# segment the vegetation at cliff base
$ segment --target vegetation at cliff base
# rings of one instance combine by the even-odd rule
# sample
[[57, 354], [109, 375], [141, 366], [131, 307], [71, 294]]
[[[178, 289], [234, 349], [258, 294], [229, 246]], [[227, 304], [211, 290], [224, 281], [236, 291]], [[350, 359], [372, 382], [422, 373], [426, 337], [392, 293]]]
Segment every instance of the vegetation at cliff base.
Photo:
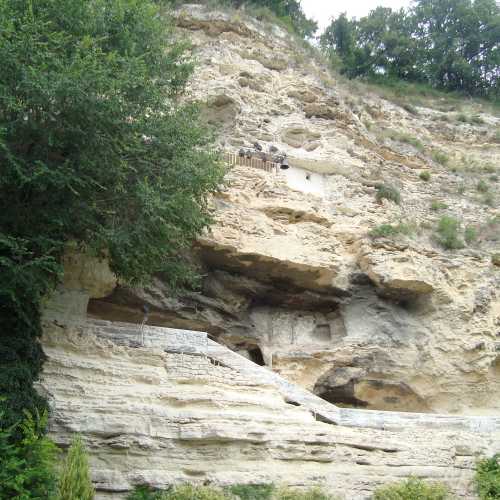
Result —
[[343, 73], [350, 77], [365, 77], [384, 83], [403, 80], [450, 91], [458, 91], [471, 95], [487, 97], [498, 100], [500, 96], [500, 5], [494, 0], [416, 0], [409, 9], [394, 10], [384, 7], [378, 7], [360, 19], [349, 19], [345, 13], [334, 19], [321, 37], [321, 45], [331, 58], [339, 64]]
[[137, 487], [127, 498], [127, 500], [244, 500], [335, 500], [335, 498], [318, 487], [306, 489], [278, 488], [272, 484], [238, 484], [222, 489], [213, 487], [197, 486], [189, 484], [176, 486], [163, 491], [154, 490], [147, 487]]
[[443, 484], [437, 483], [429, 483], [416, 478], [410, 478], [404, 481], [384, 486], [376, 490], [372, 500], [451, 500], [452, 498], [448, 490]]
[[91, 481], [88, 461], [84, 444], [81, 437], [77, 435], [73, 440], [66, 457], [60, 476], [58, 488], [57, 500], [92, 500], [94, 497], [94, 489]]
[[[61, 271], [60, 260], [68, 241], [73, 241], [90, 253], [109, 256], [112, 269], [124, 282], [144, 282], [154, 273], [163, 273], [165, 282], [175, 288], [194, 282], [195, 276], [185, 256], [194, 238], [209, 224], [208, 197], [220, 183], [224, 169], [212, 150], [212, 136], [199, 122], [197, 107], [178, 100], [193, 69], [187, 44], [173, 39], [172, 29], [153, 0], [0, 0], [0, 168], [0, 366], [0, 396], [4, 396], [1, 429], [5, 429], [24, 418], [24, 409], [42, 414], [46, 405], [33, 389], [44, 359], [37, 338], [41, 335], [40, 313], [42, 300], [58, 281]], [[11, 435], [22, 440], [22, 433], [15, 427]]]
[[[39, 500], [52, 498], [56, 490], [56, 476], [55, 465], [57, 454], [57, 449], [53, 442], [43, 434], [47, 421], [47, 413], [45, 411], [38, 419], [26, 414], [23, 420], [18, 424], [6, 427], [0, 425], [0, 499], [17, 499], [21, 500], [39, 499]], [[0, 423], [4, 421], [2, 412], [0, 410]]]
[[477, 492], [481, 500], [500, 500], [500, 453], [490, 458], [487, 458], [479, 461], [477, 465], [475, 479]]

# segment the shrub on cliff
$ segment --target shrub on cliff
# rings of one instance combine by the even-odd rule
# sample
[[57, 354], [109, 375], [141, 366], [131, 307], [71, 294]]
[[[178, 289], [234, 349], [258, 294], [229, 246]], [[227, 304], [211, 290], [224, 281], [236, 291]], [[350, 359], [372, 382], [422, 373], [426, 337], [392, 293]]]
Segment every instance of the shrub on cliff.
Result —
[[384, 199], [390, 200], [399, 205], [401, 201], [401, 196], [399, 190], [391, 185], [384, 184], [380, 184], [376, 186], [376, 199], [379, 203]]
[[500, 453], [491, 458], [478, 461], [475, 479], [477, 491], [481, 500], [500, 500]]
[[374, 500], [452, 500], [448, 490], [445, 486], [438, 483], [427, 483], [416, 478], [409, 478], [408, 480], [382, 487], [376, 490], [373, 497]]
[[[1, 422], [5, 422], [2, 410], [0, 412], [0, 499], [20, 499], [24, 500], [53, 498], [56, 484], [55, 464], [57, 448], [43, 433], [47, 419], [47, 413], [42, 414], [40, 418], [33, 418], [27, 411], [23, 420], [17, 425], [5, 427]], [[12, 438], [16, 435], [21, 436], [16, 441]]]
[[464, 243], [460, 236], [459, 232], [460, 228], [460, 221], [453, 217], [449, 216], [443, 216], [439, 221], [437, 231], [437, 238], [439, 243], [446, 249], [460, 249], [464, 247]]
[[76, 436], [73, 440], [65, 460], [61, 473], [58, 490], [57, 500], [92, 500], [94, 497], [94, 489], [90, 477], [88, 461], [84, 444], [80, 436]]
[[197, 107], [178, 102], [192, 69], [185, 43], [174, 41], [168, 21], [161, 16], [156, 0], [4, 0], [0, 2], [0, 144], [0, 320], [0, 395], [6, 396], [5, 426], [20, 420], [23, 408], [43, 408], [44, 404], [32, 387], [44, 359], [39, 345], [41, 300], [59, 279], [61, 256], [67, 240], [75, 240], [96, 255], [106, 250], [113, 270], [125, 281], [139, 283], [159, 271], [173, 288], [193, 281], [194, 275], [185, 257], [192, 241], [209, 224], [208, 195], [217, 188], [223, 173], [222, 166], [213, 152], [210, 133], [199, 123]]

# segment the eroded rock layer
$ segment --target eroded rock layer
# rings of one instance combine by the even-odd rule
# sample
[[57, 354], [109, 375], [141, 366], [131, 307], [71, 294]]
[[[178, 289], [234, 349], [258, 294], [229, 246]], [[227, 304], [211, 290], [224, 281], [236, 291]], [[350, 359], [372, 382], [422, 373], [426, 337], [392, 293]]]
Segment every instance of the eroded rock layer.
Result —
[[[227, 485], [237, 483], [264, 483], [287, 484], [297, 487], [319, 485], [347, 500], [367, 500], [377, 486], [410, 475], [447, 482], [458, 498], [474, 499], [471, 483], [476, 457], [499, 451], [500, 419], [472, 417], [454, 420], [442, 417], [384, 415], [365, 411], [360, 422], [355, 410], [347, 410], [346, 414], [282, 380], [266, 368], [261, 368], [206, 338], [202, 333], [146, 327], [143, 332], [136, 325], [89, 321], [64, 326], [47, 320], [42, 343], [47, 356], [39, 389], [48, 397], [52, 407], [50, 434], [60, 446], [67, 446], [76, 431], [83, 436], [89, 452], [93, 479], [97, 489], [97, 500], [124, 499], [134, 485], [145, 484], [158, 488], [181, 482]], [[322, 422], [329, 413], [332, 420], [344, 419], [348, 426]]]

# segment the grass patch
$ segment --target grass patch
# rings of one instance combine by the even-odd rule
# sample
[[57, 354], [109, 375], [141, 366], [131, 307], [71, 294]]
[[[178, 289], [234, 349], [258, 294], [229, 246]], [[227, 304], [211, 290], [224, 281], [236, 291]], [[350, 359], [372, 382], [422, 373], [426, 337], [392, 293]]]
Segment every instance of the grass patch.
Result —
[[381, 133], [381, 138], [388, 138], [394, 141], [400, 142], [401, 143], [408, 144], [412, 146], [420, 152], [423, 152], [425, 148], [424, 144], [416, 137], [406, 133], [402, 133], [394, 130], [387, 130]]
[[410, 478], [405, 481], [388, 485], [378, 489], [374, 492], [373, 500], [451, 500], [451, 496], [448, 489], [444, 485], [437, 483], [428, 483], [416, 478]]
[[480, 180], [476, 186], [477, 191], [484, 193], [488, 192], [489, 188], [487, 184], [484, 180]]
[[298, 490], [286, 488], [277, 488], [272, 484], [239, 484], [230, 486], [223, 489], [211, 487], [197, 486], [185, 484], [161, 491], [155, 490], [145, 486], [136, 487], [134, 491], [127, 496], [127, 500], [335, 500], [334, 497], [317, 487], [304, 490]]
[[236, 496], [241, 500], [270, 500], [275, 490], [274, 485], [270, 484], [236, 484], [238, 485], [233, 485], [228, 488], [228, 491], [232, 494]]
[[438, 200], [432, 200], [431, 202], [430, 209], [434, 211], [439, 211], [448, 208], [448, 205], [445, 203]]
[[384, 199], [390, 200], [399, 205], [401, 201], [400, 193], [398, 189], [390, 185], [384, 184], [380, 184], [376, 186], [377, 193], [376, 191], [376, 200], [380, 202]]
[[431, 176], [430, 172], [428, 171], [423, 171], [419, 173], [419, 178], [424, 181], [427, 182], [430, 180]]
[[477, 229], [471, 226], [467, 226], [465, 230], [464, 235], [465, 240], [467, 244], [470, 244], [477, 240]]
[[370, 231], [369, 235], [374, 239], [383, 237], [387, 238], [394, 237], [398, 235], [403, 235], [410, 236], [415, 233], [416, 229], [414, 225], [405, 223], [400, 223], [396, 225], [388, 224], [383, 224], [378, 226]]
[[437, 150], [435, 150], [432, 154], [432, 159], [436, 162], [444, 166], [448, 164], [449, 160], [449, 158], [447, 154], [441, 151]]

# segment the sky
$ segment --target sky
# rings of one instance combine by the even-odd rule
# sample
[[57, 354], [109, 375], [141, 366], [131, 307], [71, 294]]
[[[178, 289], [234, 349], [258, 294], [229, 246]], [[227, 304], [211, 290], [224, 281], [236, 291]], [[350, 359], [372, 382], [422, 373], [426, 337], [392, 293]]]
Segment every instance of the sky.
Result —
[[332, 16], [336, 16], [343, 12], [347, 13], [348, 17], [360, 17], [365, 15], [378, 6], [390, 7], [396, 9], [409, 6], [411, 0], [301, 0], [302, 7], [307, 16], [318, 22], [320, 32], [324, 30], [329, 23]]

